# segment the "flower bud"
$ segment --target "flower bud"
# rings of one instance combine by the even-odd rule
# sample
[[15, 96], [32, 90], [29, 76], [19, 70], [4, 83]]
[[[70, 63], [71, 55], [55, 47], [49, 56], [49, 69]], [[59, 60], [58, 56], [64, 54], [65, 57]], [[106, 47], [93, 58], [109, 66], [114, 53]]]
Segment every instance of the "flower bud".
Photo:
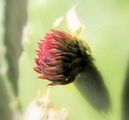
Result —
[[37, 66], [33, 69], [42, 75], [38, 78], [45, 79], [51, 81], [51, 83], [47, 85], [64, 85], [70, 83], [74, 81], [76, 76], [82, 71], [85, 67], [87, 63], [90, 59], [91, 57], [88, 50], [88, 46], [87, 48], [83, 46], [80, 40], [73, 35], [70, 34], [63, 31], [55, 30], [51, 30], [51, 33], [46, 34], [44, 38], [39, 44], [39, 50], [37, 50], [37, 54], [38, 58], [35, 59]]

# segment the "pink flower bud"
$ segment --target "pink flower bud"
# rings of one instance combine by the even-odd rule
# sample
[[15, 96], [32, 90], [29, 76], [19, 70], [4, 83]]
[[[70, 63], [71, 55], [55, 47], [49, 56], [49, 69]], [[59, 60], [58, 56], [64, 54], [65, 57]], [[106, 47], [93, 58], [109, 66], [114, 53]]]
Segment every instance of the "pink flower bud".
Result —
[[43, 40], [42, 39], [40, 43], [38, 43], [39, 46], [39, 50], [37, 50], [37, 54], [38, 58], [35, 59], [35, 63], [38, 65], [34, 68], [34, 70], [42, 75], [37, 78], [46, 79], [52, 82], [48, 85], [64, 85], [72, 82], [76, 79], [75, 78], [85, 67], [87, 63], [91, 57], [88, 53], [88, 48], [85, 48], [79, 40], [74, 36], [70, 34], [63, 31], [55, 30], [51, 30], [51, 33], [47, 34], [46, 35]]

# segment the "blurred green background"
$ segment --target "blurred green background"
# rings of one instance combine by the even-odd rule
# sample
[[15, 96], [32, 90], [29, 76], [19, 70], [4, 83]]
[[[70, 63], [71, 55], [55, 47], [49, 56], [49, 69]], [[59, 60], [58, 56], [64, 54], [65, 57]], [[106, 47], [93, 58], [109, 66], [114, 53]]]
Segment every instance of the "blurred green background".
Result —
[[[128, 114], [129, 106], [129, 70], [128, 68], [129, 60], [129, 0], [63, 0], [18, 0], [0, 0], [0, 120], [17, 120], [22, 119], [22, 116], [31, 101], [36, 98], [38, 90], [40, 90], [43, 96], [46, 93], [48, 81], [41, 80], [37, 79], [38, 74], [32, 69], [35, 65], [34, 60], [35, 56], [36, 58], [35, 51], [37, 48], [37, 42], [51, 29], [54, 22], [58, 17], [63, 16], [76, 4], [78, 5], [77, 9], [77, 13], [80, 20], [86, 29], [82, 34], [83, 40], [87, 42], [91, 48], [92, 54], [95, 60], [94, 62], [102, 76], [105, 88], [108, 92], [108, 98], [111, 104], [108, 106], [108, 110], [101, 109], [101, 110], [92, 104], [87, 97], [83, 95], [77, 87], [73, 83], [65, 86], [55, 86], [51, 88], [51, 99], [55, 106], [67, 108], [68, 112], [68, 120], [129, 120]], [[96, 92], [95, 99], [101, 104], [100, 96], [104, 96], [102, 94], [98, 96], [99, 92]]]

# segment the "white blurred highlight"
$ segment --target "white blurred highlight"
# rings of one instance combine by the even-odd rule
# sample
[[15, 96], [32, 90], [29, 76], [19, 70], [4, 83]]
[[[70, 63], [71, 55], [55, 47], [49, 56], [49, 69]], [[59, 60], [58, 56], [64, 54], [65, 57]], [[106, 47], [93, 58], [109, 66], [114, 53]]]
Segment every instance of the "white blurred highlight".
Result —
[[66, 22], [68, 27], [71, 31], [79, 34], [81, 32], [82, 32], [83, 27], [77, 15], [76, 10], [77, 6], [75, 4], [75, 6], [71, 8], [68, 12], [66, 16]]
[[46, 96], [41, 96], [37, 98], [33, 101], [32, 101], [28, 107], [24, 117], [24, 120], [66, 120], [66, 119], [68, 115], [68, 111], [64, 108], [58, 108], [53, 105], [52, 104], [50, 101], [49, 94], [51, 93], [49, 92], [48, 91]]

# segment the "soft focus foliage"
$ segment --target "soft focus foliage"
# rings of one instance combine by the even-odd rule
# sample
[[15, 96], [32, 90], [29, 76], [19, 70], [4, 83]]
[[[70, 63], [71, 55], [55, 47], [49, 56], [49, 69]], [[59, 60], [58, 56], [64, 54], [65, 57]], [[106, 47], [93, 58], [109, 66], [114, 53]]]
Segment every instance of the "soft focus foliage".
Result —
[[[17, 51], [20, 47], [16, 44], [6, 45], [3, 37], [4, 29], [4, 23], [3, 25], [4, 17], [4, 5], [6, 1], [1, 0], [0, 3], [0, 54], [0, 76], [3, 84], [0, 88], [1, 93], [0, 97], [3, 98], [3, 95], [7, 96], [4, 100], [0, 101], [0, 119], [3, 120], [4, 116], [10, 116], [4, 119], [10, 120], [11, 116], [13, 116], [9, 114], [14, 114], [15, 118], [19, 118], [19, 114], [17, 115], [14, 113], [18, 113], [10, 110], [8, 100], [15, 101], [16, 93], [18, 98], [20, 102], [21, 107], [19, 111], [25, 112], [28, 105], [36, 98], [37, 92], [39, 89], [43, 96], [46, 92], [48, 81], [41, 80], [37, 79], [38, 74], [33, 71], [33, 67], [35, 66], [34, 59], [36, 57], [35, 52], [37, 48], [37, 42], [44, 37], [45, 33], [47, 33], [51, 28], [55, 28], [54, 23], [59, 17], [66, 15], [73, 6], [77, 5], [77, 14], [81, 23], [85, 29], [81, 34], [84, 43], [88, 43], [92, 52], [92, 56], [94, 57], [95, 63], [103, 78], [103, 81], [108, 91], [111, 103], [110, 108], [106, 111], [102, 110], [100, 111], [89, 101], [87, 97], [82, 95], [80, 91], [75, 87], [74, 83], [64, 86], [55, 86], [51, 88], [51, 100], [56, 106], [66, 108], [68, 111], [68, 120], [127, 120], [124, 111], [125, 111], [129, 110], [128, 95], [129, 81], [128, 77], [129, 75], [127, 69], [129, 61], [129, 39], [128, 35], [129, 31], [129, 1], [127, 0], [87, 0], [29, 0], [28, 5], [28, 19], [26, 24], [23, 29], [22, 41], [21, 41], [23, 49], [21, 52], [20, 60], [19, 58], [17, 65], [19, 72], [18, 80], [18, 84], [17, 89], [11, 89], [16, 86], [11, 81], [12, 78], [7, 78], [7, 71], [10, 64], [15, 66], [17, 62], [13, 61], [7, 62], [7, 57], [5, 56], [7, 48], [11, 50], [11, 45], [17, 46], [13, 51]], [[58, 28], [60, 29], [69, 32], [66, 28], [65, 24], [64, 24]], [[96, 93], [95, 100], [98, 100], [99, 91], [95, 91]], [[9, 30], [13, 32], [15, 25]], [[17, 7], [15, 11], [19, 10], [21, 8]], [[12, 52], [12, 58], [15, 54], [15, 52]], [[19, 28], [19, 23], [18, 23], [16, 28], [20, 29]], [[11, 76], [13, 72], [10, 71]], [[7, 112], [5, 109], [8, 109], [8, 114]], [[126, 110], [125, 109], [123, 106], [126, 106]], [[22, 10], [25, 10], [21, 6]], [[4, 106], [4, 102], [7, 104]], [[100, 94], [101, 98], [103, 96]]]

